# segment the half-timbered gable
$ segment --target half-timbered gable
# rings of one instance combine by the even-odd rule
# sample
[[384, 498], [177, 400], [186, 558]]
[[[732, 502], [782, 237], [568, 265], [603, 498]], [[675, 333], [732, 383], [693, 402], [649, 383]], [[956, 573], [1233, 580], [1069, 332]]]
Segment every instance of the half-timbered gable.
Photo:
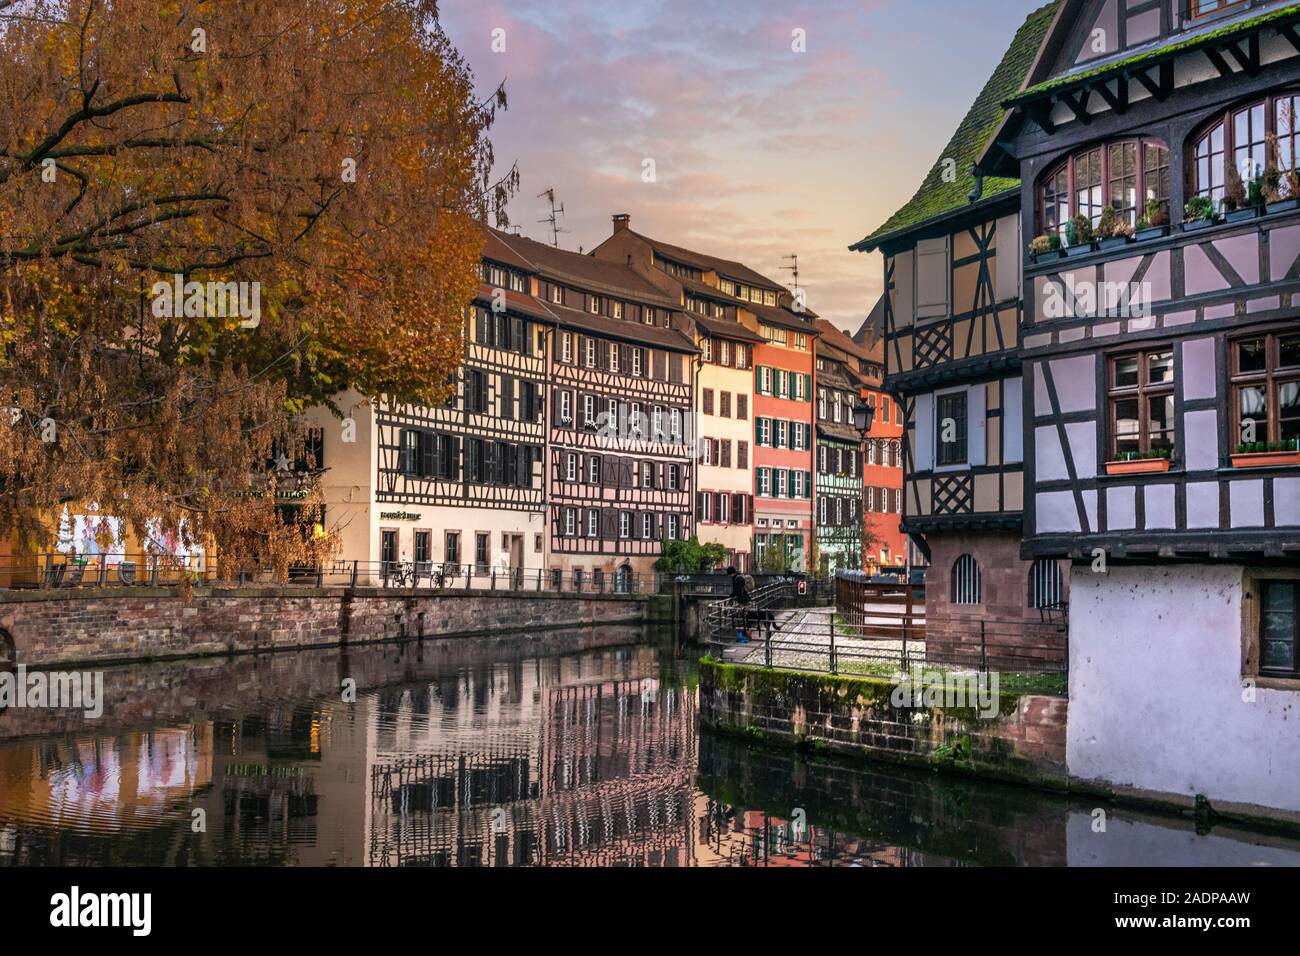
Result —
[[1009, 149], [985, 161], [990, 171], [1002, 172], [1017, 163], [1026, 181], [1020, 217], [1026, 235], [1040, 236], [1026, 268], [1027, 321], [1024, 335], [1026, 443], [1034, 480], [1026, 505], [1029, 555], [1090, 557], [1097, 548], [1116, 555], [1219, 557], [1245, 553], [1300, 556], [1300, 511], [1289, 506], [1300, 486], [1290, 471], [1300, 459], [1300, 420], [1290, 380], [1300, 380], [1300, 335], [1294, 331], [1294, 306], [1300, 287], [1300, 176], [1295, 173], [1296, 115], [1300, 100], [1300, 4], [1240, 3], [1214, 10], [1166, 5], [1163, 34], [1121, 54], [1089, 60], [1088, 68], [1059, 68], [1098, 6], [1084, 3], [1076, 20], [1058, 22], [1060, 56], [1015, 97], [1002, 136]]
[[[906, 422], [904, 528], [933, 560], [929, 581], [937, 621], [975, 615], [1015, 619], [1035, 613], [1026, 597], [1029, 568], [1019, 560], [1024, 481], [1021, 378], [1019, 352], [1023, 307], [1019, 179], [1014, 169], [993, 176], [974, 169], [1005, 117], [1003, 101], [1021, 89], [1061, 4], [1051, 3], [1032, 14], [1019, 30], [1005, 56], [911, 201], [852, 249], [883, 254], [885, 279], [883, 329], [887, 390], [902, 399]], [[958, 566], [978, 569], [967, 578], [981, 581], [980, 587], [956, 587]]]

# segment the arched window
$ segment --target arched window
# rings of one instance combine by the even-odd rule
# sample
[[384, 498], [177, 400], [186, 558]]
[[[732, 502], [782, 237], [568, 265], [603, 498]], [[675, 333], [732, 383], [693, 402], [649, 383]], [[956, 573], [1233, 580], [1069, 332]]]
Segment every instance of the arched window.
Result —
[[1095, 227], [1100, 221], [1102, 211], [1108, 204], [1115, 210], [1119, 219], [1133, 225], [1146, 216], [1145, 209], [1148, 202], [1155, 199], [1166, 212], [1169, 199], [1169, 149], [1161, 142], [1153, 139], [1139, 138], [1094, 146], [1072, 155], [1048, 171], [1040, 180], [1038, 197], [1040, 226], [1044, 233], [1064, 236], [1066, 224], [1075, 216], [1086, 215]]
[[1270, 168], [1277, 171], [1281, 198], [1292, 198], [1286, 174], [1296, 169], [1297, 144], [1300, 138], [1297, 128], [1297, 114], [1300, 110], [1300, 93], [1288, 92], [1260, 100], [1235, 106], [1200, 128], [1191, 143], [1190, 194], [1209, 197], [1217, 210], [1221, 209], [1227, 186], [1229, 162], [1236, 169], [1244, 186], [1263, 176]]
[[966, 554], [958, 558], [953, 567], [952, 576], [952, 604], [977, 605], [982, 603], [982, 584], [980, 568], [973, 556]]
[[1063, 577], [1059, 563], [1052, 559], [1039, 559], [1032, 565], [1029, 575], [1029, 607], [1039, 609], [1060, 605], [1063, 600]]

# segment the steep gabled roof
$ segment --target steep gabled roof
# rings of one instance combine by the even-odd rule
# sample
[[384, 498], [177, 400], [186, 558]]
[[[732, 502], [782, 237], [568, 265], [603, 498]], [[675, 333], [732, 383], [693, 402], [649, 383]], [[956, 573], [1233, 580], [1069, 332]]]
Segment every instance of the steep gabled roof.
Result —
[[818, 344], [819, 348], [824, 345], [840, 351], [847, 355], [867, 361], [880, 361], [880, 356], [873, 356], [871, 352], [851, 338], [844, 332], [827, 320], [820, 319], [815, 322], [815, 327], [821, 334]]
[[738, 262], [707, 255], [656, 240], [639, 233], [631, 232], [649, 245], [661, 257], [705, 271], [712, 271], [732, 279], [767, 290], [781, 292], [788, 292], [784, 286]]
[[[1003, 121], [1005, 110], [1002, 104], [1021, 89], [1062, 0], [1053, 0], [1029, 16], [1015, 36], [1008, 50], [912, 199], [876, 230], [849, 248], [854, 251], [872, 251], [888, 240], [901, 237], [904, 233], [971, 205], [971, 196], [976, 184], [971, 168]], [[988, 201], [1019, 188], [1019, 180], [1008, 178], [984, 178], [981, 199]], [[945, 170], [950, 168], [949, 159], [956, 164], [955, 181], [945, 182]]]
[[515, 256], [530, 264], [533, 271], [545, 277], [559, 279], [603, 293], [628, 297], [637, 301], [680, 311], [680, 304], [666, 297], [663, 292], [631, 268], [587, 255], [558, 248], [524, 237], [491, 230], [492, 236]]
[[873, 360], [883, 362], [883, 340], [885, 328], [886, 299], [883, 293], [864, 322], [854, 334], [852, 339], [860, 346], [866, 349], [869, 333], [875, 333], [872, 341], [876, 342]]

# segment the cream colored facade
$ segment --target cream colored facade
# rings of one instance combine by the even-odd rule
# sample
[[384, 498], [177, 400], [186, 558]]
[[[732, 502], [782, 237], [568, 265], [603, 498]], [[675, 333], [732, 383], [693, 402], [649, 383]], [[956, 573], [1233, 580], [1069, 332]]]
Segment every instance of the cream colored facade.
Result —
[[[464, 506], [427, 505], [381, 489], [384, 453], [379, 416], [372, 405], [356, 393], [345, 393], [337, 403], [346, 416], [342, 421], [323, 407], [307, 412], [310, 424], [323, 429], [325, 472], [322, 479], [327, 529], [340, 535], [341, 547], [331, 580], [358, 564], [357, 584], [363, 586], [382, 584], [385, 560], [411, 565], [419, 558], [449, 575], [447, 585], [465, 586], [467, 572], [471, 587], [509, 586], [512, 571], [524, 587], [535, 587], [538, 575], [544, 572], [544, 513], [539, 504], [523, 508], [467, 502]], [[426, 535], [428, 551], [421, 558], [416, 551], [418, 534]], [[541, 463], [534, 465], [535, 484], [541, 485]], [[385, 557], [386, 535], [391, 556]], [[487, 550], [479, 549], [482, 535]]]
[[[749, 570], [752, 542], [753, 448], [753, 368], [737, 369], [705, 360], [698, 373], [695, 398], [696, 432], [698, 436], [696, 526], [698, 539], [703, 544], [715, 543], [723, 545], [731, 554], [730, 560], [743, 570]], [[713, 339], [711, 345], [702, 348], [717, 350], [727, 340]], [[719, 506], [720, 495], [727, 495], [725, 506]], [[727, 343], [728, 348], [736, 348], [735, 343]]]

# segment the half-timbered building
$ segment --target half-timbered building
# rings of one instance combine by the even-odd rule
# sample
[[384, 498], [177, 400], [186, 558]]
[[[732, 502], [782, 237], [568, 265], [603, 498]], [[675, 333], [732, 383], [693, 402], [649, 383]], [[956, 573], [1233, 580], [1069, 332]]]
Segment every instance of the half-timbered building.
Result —
[[[805, 570], [813, 541], [812, 502], [812, 414], [814, 314], [781, 285], [741, 263], [669, 244], [633, 231], [627, 214], [614, 215], [613, 233], [592, 254], [613, 263], [625, 263], [682, 305], [704, 357], [696, 382], [699, 422], [701, 483], [695, 507], [702, 540], [720, 540], [728, 546], [740, 567], [765, 565], [770, 568]], [[741, 537], [753, 532], [753, 548], [741, 552]], [[724, 399], [744, 415], [722, 413]]]
[[972, 621], [1022, 621], [1041, 617], [1035, 605], [1060, 602], [1063, 593], [1037, 594], [1030, 586], [1032, 566], [1020, 557], [1024, 477], [1021, 417], [1022, 387], [1018, 350], [1022, 307], [1019, 181], [1012, 175], [989, 177], [974, 174], [973, 165], [1004, 115], [1002, 101], [1019, 90], [1054, 15], [1054, 4], [1029, 17], [913, 199], [852, 249], [882, 252], [885, 272], [884, 333], [887, 391], [901, 397], [906, 417], [904, 527], [931, 561], [927, 576], [927, 616], [933, 633], [967, 628]]
[[341, 423], [324, 410], [315, 410], [330, 466], [323, 477], [327, 512], [342, 541], [342, 558], [359, 562], [361, 582], [394, 578], [430, 580], [441, 574], [446, 581], [488, 587], [535, 580], [545, 565], [544, 473], [548, 390], [548, 344], [556, 318], [534, 298], [534, 267], [489, 230], [483, 255], [481, 284], [462, 329], [461, 358], [447, 403], [439, 407], [373, 404], [350, 392], [336, 401], [346, 417]]
[[697, 348], [682, 328], [678, 304], [629, 267], [522, 238], [497, 234], [499, 239], [534, 268], [536, 297], [552, 318], [554, 329], [549, 354], [548, 566], [553, 574], [576, 578], [585, 586], [624, 587], [627, 575], [649, 572], [663, 553], [664, 540], [688, 538], [693, 534], [692, 377]]
[[[1025, 557], [1039, 562], [1076, 561], [1071, 627], [1072, 683], [1108, 690], [1107, 700], [1070, 701], [1071, 774], [1224, 801], [1300, 810], [1294, 767], [1300, 766], [1300, 740], [1284, 717], [1300, 700], [1300, 421], [1300, 172], [1296, 153], [1300, 99], [1300, 3], [1083, 0], [1060, 4], [1023, 87], [1005, 98], [1009, 110], [979, 163], [987, 176], [1019, 176], [1025, 185], [1017, 210], [1023, 237], [1035, 237], [1025, 271], [1026, 318], [1022, 344], [1027, 471]], [[1142, 712], [1142, 733], [1120, 735], [1115, 714], [1158, 666], [1165, 692]]]
[[854, 410], [861, 401], [862, 381], [850, 366], [851, 355], [830, 343], [827, 332], [823, 331], [816, 344], [816, 372], [814, 452], [814, 518], [817, 561], [815, 566], [823, 577], [837, 572], [861, 569], [864, 565], [864, 499], [861, 460], [865, 437], [854, 428]]

